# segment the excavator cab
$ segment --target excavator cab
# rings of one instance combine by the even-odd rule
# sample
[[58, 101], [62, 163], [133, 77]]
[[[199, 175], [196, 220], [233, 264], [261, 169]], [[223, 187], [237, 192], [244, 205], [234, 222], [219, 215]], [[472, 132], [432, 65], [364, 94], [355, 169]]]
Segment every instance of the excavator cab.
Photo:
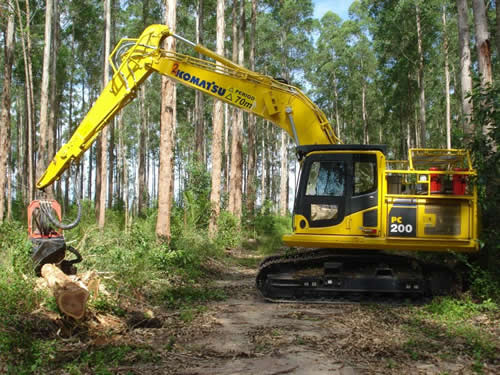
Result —
[[302, 170], [294, 210], [294, 232], [299, 233], [324, 234], [326, 230], [331, 234], [376, 236], [380, 234], [380, 223], [378, 206], [380, 199], [379, 177], [380, 165], [385, 160], [383, 155], [385, 150], [384, 146], [365, 146], [333, 145], [331, 146], [303, 146], [298, 148], [299, 155], [305, 156], [302, 163]]

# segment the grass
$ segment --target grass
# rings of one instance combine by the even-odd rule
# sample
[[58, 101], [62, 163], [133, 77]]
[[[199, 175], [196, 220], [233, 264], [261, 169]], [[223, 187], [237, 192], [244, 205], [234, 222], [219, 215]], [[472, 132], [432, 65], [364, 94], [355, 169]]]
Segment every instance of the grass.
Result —
[[156, 303], [164, 305], [170, 308], [178, 308], [182, 306], [191, 305], [212, 301], [218, 301], [226, 299], [226, 295], [222, 289], [207, 286], [187, 285], [189, 286], [172, 287], [159, 291], [155, 298]]
[[498, 352], [498, 339], [473, 322], [480, 316], [489, 316], [493, 319], [500, 311], [498, 306], [490, 300], [475, 304], [470, 298], [466, 297], [459, 299], [447, 297], [433, 299], [431, 303], [426, 306], [414, 309], [406, 323], [405, 328], [409, 338], [404, 344], [403, 349], [411, 359], [415, 361], [433, 357], [437, 354], [444, 360], [452, 361], [459, 356], [468, 356], [473, 362], [473, 371], [480, 373], [486, 362], [494, 361]]
[[77, 358], [67, 360], [61, 359], [59, 364], [68, 374], [79, 375], [85, 373], [89, 373], [106, 375], [116, 373], [111, 368], [122, 366], [131, 365], [135, 363], [153, 363], [160, 359], [157, 353], [151, 348], [146, 346], [124, 345], [104, 345], [99, 347], [90, 347], [82, 351]]

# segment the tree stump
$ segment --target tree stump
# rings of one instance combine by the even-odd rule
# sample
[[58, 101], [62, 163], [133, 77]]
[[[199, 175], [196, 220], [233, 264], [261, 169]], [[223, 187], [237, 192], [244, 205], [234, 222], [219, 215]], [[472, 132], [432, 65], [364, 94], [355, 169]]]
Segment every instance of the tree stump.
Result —
[[57, 304], [61, 312], [76, 319], [80, 319], [85, 315], [86, 303], [89, 297], [89, 291], [82, 283], [78, 283], [72, 280], [53, 264], [45, 264], [41, 270], [42, 277], [46, 280], [48, 285], [56, 299]]

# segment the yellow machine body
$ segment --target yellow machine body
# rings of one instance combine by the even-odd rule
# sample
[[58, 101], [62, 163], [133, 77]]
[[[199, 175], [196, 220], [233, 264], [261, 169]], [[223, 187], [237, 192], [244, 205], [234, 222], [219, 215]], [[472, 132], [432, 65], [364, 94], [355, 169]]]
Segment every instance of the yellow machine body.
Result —
[[[378, 202], [371, 207], [346, 215], [340, 223], [331, 226], [311, 227], [310, 219], [298, 213], [293, 216], [293, 234], [284, 236], [283, 240], [288, 246], [327, 248], [338, 248], [372, 250], [448, 251], [471, 252], [478, 251], [477, 194], [474, 182], [476, 173], [472, 168], [468, 152], [461, 150], [410, 149], [408, 162], [398, 162], [412, 166], [406, 169], [394, 169], [381, 151], [314, 151], [307, 156], [318, 154], [324, 155], [361, 154], [374, 155], [377, 163], [377, 190], [366, 194]], [[375, 219], [367, 223], [367, 215]], [[414, 161], [417, 152], [419, 161]], [[462, 191], [458, 191], [462, 185]]]

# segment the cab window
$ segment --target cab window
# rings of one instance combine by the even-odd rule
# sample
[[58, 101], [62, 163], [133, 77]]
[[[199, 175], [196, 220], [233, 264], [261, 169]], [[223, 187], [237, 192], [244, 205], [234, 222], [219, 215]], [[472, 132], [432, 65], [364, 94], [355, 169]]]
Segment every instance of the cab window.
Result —
[[354, 173], [353, 196], [365, 194], [373, 192], [377, 189], [376, 156], [374, 155], [357, 155], [354, 160]]
[[343, 196], [345, 188], [345, 163], [342, 161], [316, 161], [312, 163], [309, 174], [306, 190], [306, 195], [311, 196]]

